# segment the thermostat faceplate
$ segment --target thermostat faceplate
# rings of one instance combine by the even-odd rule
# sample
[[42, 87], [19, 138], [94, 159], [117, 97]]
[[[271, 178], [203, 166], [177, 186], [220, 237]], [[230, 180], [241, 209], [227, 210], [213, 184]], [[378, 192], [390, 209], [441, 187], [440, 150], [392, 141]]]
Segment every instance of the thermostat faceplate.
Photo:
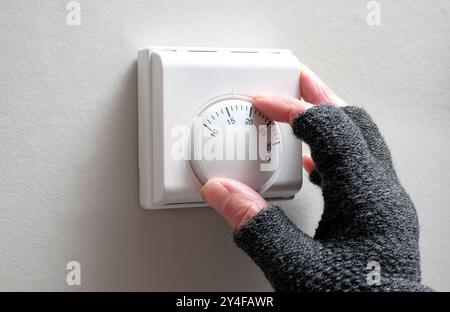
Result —
[[[297, 58], [288, 50], [213, 49], [195, 48], [174, 48], [156, 47], [141, 50], [138, 54], [139, 122], [139, 148], [140, 204], [147, 209], [191, 207], [205, 206], [199, 192], [202, 185], [209, 178], [220, 176], [236, 178], [258, 190], [267, 199], [290, 199], [299, 191], [302, 181], [301, 156], [301, 142], [295, 138], [289, 125], [274, 122], [252, 108], [250, 100], [253, 95], [263, 93], [281, 94], [298, 97], [300, 92], [299, 87], [300, 64]], [[177, 151], [189, 147], [180, 143], [180, 140], [191, 143], [189, 151], [199, 148], [199, 144], [193, 141], [192, 130], [195, 122], [200, 122], [204, 137], [216, 138], [214, 134], [226, 125], [231, 127], [240, 126], [254, 126], [259, 130], [260, 126], [267, 126], [266, 141], [260, 141], [261, 147], [266, 148], [267, 155], [258, 154], [258, 159], [213, 160], [197, 159], [190, 152], [183, 155], [188, 157], [178, 157]], [[258, 170], [267, 163], [272, 162], [277, 156], [278, 166], [271, 170]]]

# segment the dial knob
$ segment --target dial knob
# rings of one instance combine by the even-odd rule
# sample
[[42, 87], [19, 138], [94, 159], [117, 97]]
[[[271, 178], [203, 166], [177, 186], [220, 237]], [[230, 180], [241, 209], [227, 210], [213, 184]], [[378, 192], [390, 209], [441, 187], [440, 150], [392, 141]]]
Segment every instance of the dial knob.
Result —
[[235, 179], [248, 185], [261, 193], [268, 189], [273, 183], [279, 170], [281, 136], [278, 124], [265, 116], [251, 105], [251, 97], [234, 95], [216, 98], [207, 103], [200, 111], [194, 121], [191, 134], [191, 146], [194, 154], [190, 161], [191, 166], [195, 175], [202, 184], [211, 178], [222, 177]]

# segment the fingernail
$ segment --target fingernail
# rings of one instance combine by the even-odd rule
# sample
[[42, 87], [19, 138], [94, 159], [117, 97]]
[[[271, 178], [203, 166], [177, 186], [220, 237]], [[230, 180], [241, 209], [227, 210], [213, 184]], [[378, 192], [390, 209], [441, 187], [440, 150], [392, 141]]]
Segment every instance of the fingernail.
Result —
[[274, 97], [276, 95], [269, 93], [260, 93], [253, 97], [253, 100], [259, 100], [261, 99]]
[[230, 194], [228, 190], [223, 184], [216, 180], [211, 180], [204, 185], [201, 190], [201, 194], [204, 200], [216, 210], [221, 210], [222, 207], [226, 199]]

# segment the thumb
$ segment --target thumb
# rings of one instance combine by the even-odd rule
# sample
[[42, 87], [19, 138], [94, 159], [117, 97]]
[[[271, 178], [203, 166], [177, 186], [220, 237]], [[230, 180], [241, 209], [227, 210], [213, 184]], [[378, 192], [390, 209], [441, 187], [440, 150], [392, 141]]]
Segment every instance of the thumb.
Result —
[[231, 179], [219, 178], [215, 178], [210, 180], [202, 187], [201, 192], [203, 199], [223, 217], [225, 218], [231, 227], [235, 230], [237, 230], [243, 226], [246, 222], [259, 213], [262, 209], [267, 207], [267, 202], [254, 190], [248, 186], [240, 182]]

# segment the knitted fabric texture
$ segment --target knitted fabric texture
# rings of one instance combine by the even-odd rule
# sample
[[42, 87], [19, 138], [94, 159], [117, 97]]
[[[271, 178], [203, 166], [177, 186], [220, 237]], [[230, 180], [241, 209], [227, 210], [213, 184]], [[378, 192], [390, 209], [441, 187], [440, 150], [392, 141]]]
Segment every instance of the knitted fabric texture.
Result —
[[363, 109], [355, 107], [338, 108], [330, 105], [319, 105], [296, 117], [292, 127], [295, 135], [310, 146], [315, 168], [310, 177], [312, 182], [321, 186], [324, 200], [324, 211], [314, 238], [309, 237], [296, 227], [278, 207], [269, 205], [234, 234], [235, 243], [246, 252], [262, 270], [276, 291], [432, 291], [421, 284], [418, 219], [414, 205], [400, 183], [393, 167], [389, 149], [371, 118]]

